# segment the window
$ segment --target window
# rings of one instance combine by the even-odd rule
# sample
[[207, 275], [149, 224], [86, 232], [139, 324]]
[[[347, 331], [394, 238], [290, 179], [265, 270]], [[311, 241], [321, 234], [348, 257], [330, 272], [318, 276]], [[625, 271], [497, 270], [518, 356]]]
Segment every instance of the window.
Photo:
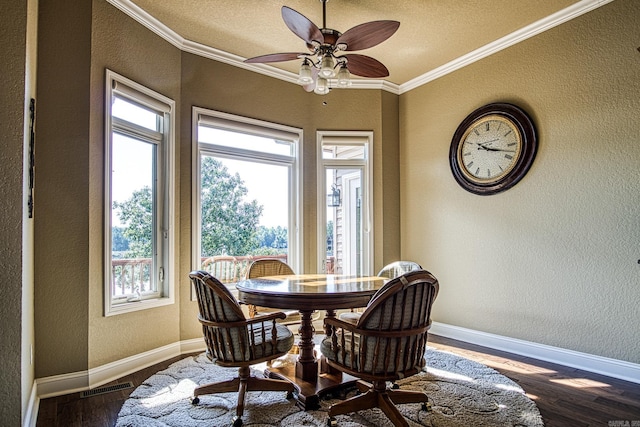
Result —
[[300, 271], [301, 249], [299, 232], [301, 228], [300, 209], [300, 178], [298, 146], [302, 136], [302, 130], [285, 126], [194, 107], [193, 111], [194, 143], [197, 147], [194, 163], [193, 224], [193, 268], [209, 271], [223, 283], [234, 283], [241, 277], [253, 259], [261, 257], [272, 257], [280, 259], [288, 264], [296, 271]]
[[319, 131], [317, 135], [318, 143], [318, 158], [320, 163], [318, 169], [318, 270], [329, 273], [363, 276], [371, 274], [373, 247], [372, 217], [371, 162], [371, 146], [374, 135], [370, 132], [340, 131]]
[[105, 163], [105, 310], [106, 316], [174, 303], [174, 233], [173, 228], [174, 204], [174, 101], [152, 91], [107, 69], [105, 119], [106, 126]]

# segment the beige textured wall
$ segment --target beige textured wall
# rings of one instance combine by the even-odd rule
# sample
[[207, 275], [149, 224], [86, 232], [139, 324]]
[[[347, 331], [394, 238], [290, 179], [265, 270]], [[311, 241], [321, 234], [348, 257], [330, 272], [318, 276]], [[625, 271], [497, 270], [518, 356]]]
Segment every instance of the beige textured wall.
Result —
[[[400, 230], [400, 190], [399, 145], [399, 96], [387, 92], [382, 92], [382, 120], [384, 132], [383, 137], [382, 151], [378, 153], [374, 159], [375, 167], [385, 171], [383, 175], [374, 173], [373, 181], [376, 188], [380, 189], [374, 203], [376, 229], [382, 232], [381, 244], [376, 244], [376, 259], [383, 261], [375, 265], [376, 274], [382, 266], [400, 259], [400, 250], [401, 246], [399, 228]], [[376, 239], [380, 239], [380, 233], [377, 233]]]
[[35, 280], [36, 377], [86, 370], [88, 346], [88, 244], [89, 122], [90, 110], [89, 85], [90, 57], [91, 2], [72, 4], [62, 1], [42, 1], [39, 6], [38, 51], [38, 115], [36, 123], [37, 146], [34, 232], [35, 236]]
[[[640, 1], [618, 0], [549, 31], [400, 96], [401, 138], [402, 256], [418, 260], [440, 280], [442, 290], [434, 307], [434, 321], [631, 362], [640, 364], [640, 335], [638, 309], [640, 301], [640, 124], [640, 53]], [[540, 142], [538, 155], [528, 175], [514, 188], [493, 196], [477, 196], [463, 190], [453, 179], [447, 159], [452, 135], [465, 116], [479, 106], [496, 101], [513, 102], [528, 110], [537, 126]]]
[[[3, 42], [1, 50], [3, 58], [17, 58], [17, 61], [1, 61], [0, 66], [0, 74], [4, 80], [0, 89], [0, 134], [2, 138], [0, 145], [0, 194], [2, 198], [0, 205], [0, 285], [0, 355], [1, 359], [0, 380], [0, 419], [8, 425], [21, 425], [21, 375], [16, 373], [21, 372], [22, 306], [22, 269], [23, 175], [25, 71], [27, 7], [25, 1], [13, 0], [3, 4], [0, 20], [0, 38]], [[33, 372], [24, 372], [33, 379]]]

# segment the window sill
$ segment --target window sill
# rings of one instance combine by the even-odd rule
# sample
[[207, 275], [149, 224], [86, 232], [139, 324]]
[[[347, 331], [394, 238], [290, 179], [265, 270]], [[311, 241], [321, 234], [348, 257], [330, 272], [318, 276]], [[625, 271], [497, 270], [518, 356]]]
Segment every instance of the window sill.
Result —
[[117, 304], [112, 306], [105, 311], [105, 317], [128, 313], [138, 311], [174, 304], [174, 298], [170, 297], [164, 298], [157, 298]]

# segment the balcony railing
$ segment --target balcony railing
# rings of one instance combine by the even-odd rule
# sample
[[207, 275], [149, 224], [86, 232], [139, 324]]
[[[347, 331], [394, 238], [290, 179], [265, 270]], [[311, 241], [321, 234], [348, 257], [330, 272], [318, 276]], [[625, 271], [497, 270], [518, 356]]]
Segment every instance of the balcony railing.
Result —
[[112, 296], [121, 296], [152, 291], [151, 286], [150, 278], [152, 263], [152, 258], [135, 258], [131, 259], [112, 259], [112, 281], [111, 286], [112, 292]]
[[[136, 258], [132, 259], [112, 259], [112, 296], [122, 296], [153, 291], [150, 279], [152, 264], [151, 258]], [[249, 265], [256, 259], [278, 259], [286, 263], [288, 258], [286, 253], [272, 256], [224, 256], [202, 257], [200, 268], [208, 272], [223, 283], [233, 283], [243, 278]]]

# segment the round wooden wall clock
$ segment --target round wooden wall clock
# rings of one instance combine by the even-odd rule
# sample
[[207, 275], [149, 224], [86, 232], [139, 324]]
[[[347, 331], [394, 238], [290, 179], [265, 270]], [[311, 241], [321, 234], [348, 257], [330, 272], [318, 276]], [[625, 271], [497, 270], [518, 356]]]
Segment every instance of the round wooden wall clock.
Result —
[[479, 108], [467, 116], [460, 124], [455, 132], [451, 143], [449, 156], [451, 169], [456, 180], [465, 190], [475, 194], [488, 195], [507, 190], [520, 181], [528, 171], [536, 155], [538, 142], [535, 128], [532, 121], [524, 111], [515, 105], [504, 103], [492, 103]]

